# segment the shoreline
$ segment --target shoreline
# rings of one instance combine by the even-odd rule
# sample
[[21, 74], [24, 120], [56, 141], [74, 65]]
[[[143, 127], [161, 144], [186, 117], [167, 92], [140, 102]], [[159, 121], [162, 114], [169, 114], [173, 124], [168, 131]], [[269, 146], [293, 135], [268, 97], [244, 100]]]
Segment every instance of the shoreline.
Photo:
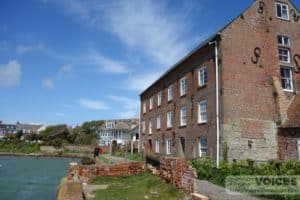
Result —
[[67, 153], [63, 154], [51, 153], [40, 153], [42, 152], [36, 153], [29, 153], [7, 152], [0, 152], [0, 157], [3, 156], [7, 156], [24, 157], [42, 157], [65, 158], [78, 158], [80, 159], [86, 156], [86, 153], [84, 156], [83, 153]]

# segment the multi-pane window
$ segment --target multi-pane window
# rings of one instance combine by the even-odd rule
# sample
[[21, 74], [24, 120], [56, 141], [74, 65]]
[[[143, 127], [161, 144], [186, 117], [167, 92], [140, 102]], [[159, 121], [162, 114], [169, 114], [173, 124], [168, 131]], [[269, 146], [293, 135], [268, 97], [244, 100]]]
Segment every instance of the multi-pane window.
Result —
[[279, 48], [279, 60], [282, 62], [286, 63], [290, 63], [290, 54], [289, 49], [285, 48]]
[[146, 125], [144, 120], [141, 124], [142, 126], [142, 132], [145, 133], [146, 129]]
[[292, 77], [292, 72], [291, 68], [287, 67], [283, 67], [283, 65], [280, 69], [281, 79], [282, 87], [284, 90], [291, 91], [293, 90]]
[[278, 44], [278, 45], [285, 46], [290, 46], [290, 41], [289, 37], [281, 35], [279, 35], [277, 36]]
[[161, 116], [159, 114], [157, 117], [157, 123], [156, 121], [157, 129], [159, 129], [161, 128]]
[[166, 142], [166, 154], [169, 155], [171, 154], [171, 139], [167, 139]]
[[159, 93], [158, 91], [157, 100], [157, 106], [161, 106], [162, 102], [162, 94], [163, 94], [161, 90]]
[[199, 123], [203, 123], [207, 122], [207, 101], [205, 100], [201, 101], [200, 101], [198, 105], [198, 121]]
[[155, 142], [155, 152], [158, 153], [160, 152], [160, 142], [161, 141], [157, 140]]
[[151, 97], [149, 101], [149, 110], [152, 110], [153, 106], [153, 97]]
[[186, 77], [182, 77], [184, 78], [180, 79], [180, 96], [182, 96], [186, 94], [187, 92], [187, 78]]
[[280, 3], [276, 3], [276, 13], [278, 18], [282, 19], [289, 20], [289, 12], [288, 5], [286, 4]]
[[205, 67], [201, 67], [198, 72], [198, 84], [200, 87], [206, 85], [207, 83], [207, 68]]
[[173, 114], [170, 110], [168, 113], [167, 111], [167, 128], [171, 128], [173, 125]]
[[167, 94], [168, 100], [169, 101], [171, 101], [173, 98], [173, 87], [171, 84], [168, 88], [167, 92], [168, 96]]
[[143, 102], [143, 113], [146, 113], [146, 102]]
[[152, 134], [152, 119], [150, 117], [149, 122], [149, 134]]
[[205, 157], [207, 154], [207, 139], [204, 137], [200, 137], [199, 140], [199, 157]]
[[187, 112], [187, 111], [186, 107], [182, 107], [180, 110], [180, 126], [186, 126]]

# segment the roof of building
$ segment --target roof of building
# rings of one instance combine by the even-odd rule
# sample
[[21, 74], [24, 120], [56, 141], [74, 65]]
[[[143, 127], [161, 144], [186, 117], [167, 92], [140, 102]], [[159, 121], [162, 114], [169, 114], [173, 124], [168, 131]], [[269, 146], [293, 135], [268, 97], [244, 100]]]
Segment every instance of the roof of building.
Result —
[[[136, 118], [132, 119], [120, 119], [110, 120], [106, 120], [106, 123], [105, 122], [101, 128], [102, 129], [117, 129], [130, 130], [137, 126], [139, 121], [139, 119], [135, 119]], [[108, 122], [110, 122], [114, 123], [113, 126], [113, 128], [106, 128], [106, 124]]]
[[[195, 48], [191, 51], [185, 56], [181, 59], [175, 64], [173, 65], [164, 73], [155, 81], [148, 87], [142, 92], [140, 93], [140, 97], [141, 96], [149, 89], [154, 85], [165, 77], [172, 71], [178, 67], [181, 64], [188, 58], [196, 52], [208, 44], [213, 41], [219, 36], [221, 32], [234, 22], [237, 18], [251, 7], [254, 3], [253, 3], [244, 10], [237, 16], [234, 18], [228, 23], [216, 32], [214, 33], [205, 40], [202, 42]], [[290, 1], [290, 2], [296, 9], [299, 12], [298, 8]]]
[[293, 100], [288, 109], [287, 114], [287, 118], [281, 126], [283, 128], [300, 128], [300, 94], [296, 94]]
[[17, 127], [18, 129], [22, 129], [36, 131], [44, 125], [29, 124], [27, 124], [17, 123]]

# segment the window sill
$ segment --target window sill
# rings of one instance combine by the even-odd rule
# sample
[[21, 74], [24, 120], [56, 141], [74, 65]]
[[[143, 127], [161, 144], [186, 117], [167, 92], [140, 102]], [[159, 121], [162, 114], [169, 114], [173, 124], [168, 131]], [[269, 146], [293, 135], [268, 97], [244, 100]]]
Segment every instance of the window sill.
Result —
[[158, 131], [160, 131], [160, 128], [155, 129]]
[[184, 98], [188, 95], [186, 94], [184, 94], [180, 96], [180, 98]]
[[186, 128], [186, 125], [181, 125], [179, 128], [181, 129]]
[[207, 86], [207, 84], [200, 86], [198, 84], [198, 89], [206, 88]]
[[291, 62], [290, 61], [286, 62], [287, 61], [281, 61], [280, 59], [280, 65], [285, 65], [283, 66], [289, 65], [286, 67], [291, 67]]
[[157, 105], [157, 108], [160, 108], [161, 106], [162, 105]]
[[293, 93], [294, 91], [293, 90], [283, 89], [284, 92], [289, 92]]
[[172, 99], [167, 101], [169, 102], [167, 103], [170, 103], [174, 100]]
[[283, 21], [290, 22], [290, 19], [286, 19], [281, 17], [276, 16], [276, 18]]
[[198, 122], [198, 125], [203, 125], [207, 124], [207, 121], [203, 122]]
[[165, 130], [169, 131], [167, 130], [172, 130], [172, 127], [169, 127]]

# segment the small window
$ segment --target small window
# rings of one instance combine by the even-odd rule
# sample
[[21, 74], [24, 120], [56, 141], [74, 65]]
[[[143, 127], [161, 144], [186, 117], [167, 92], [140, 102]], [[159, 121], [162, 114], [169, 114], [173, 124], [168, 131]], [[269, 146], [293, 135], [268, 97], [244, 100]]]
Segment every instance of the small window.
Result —
[[160, 142], [161, 141], [157, 140], [155, 142], [155, 152], [158, 153], [160, 152]]
[[283, 67], [283, 65], [280, 69], [281, 78], [282, 88], [287, 91], [293, 91], [292, 75], [292, 71], [291, 68], [287, 67]]
[[186, 126], [187, 112], [187, 111], [186, 107], [182, 107], [180, 110], [180, 126]]
[[162, 91], [160, 91], [159, 93], [158, 91], [158, 95], [157, 98], [158, 96], [157, 101], [157, 106], [161, 106], [162, 102]]
[[290, 41], [289, 37], [281, 35], [280, 35], [277, 37], [278, 41], [278, 45], [286, 46], [290, 46]]
[[152, 110], [153, 108], [153, 97], [151, 97], [149, 101], [149, 110]]
[[187, 78], [185, 77], [181, 79], [180, 80], [180, 96], [182, 96], [186, 94], [187, 92]]
[[198, 72], [198, 85], [201, 87], [207, 84], [207, 68], [205, 67], [201, 67]]
[[279, 60], [282, 62], [286, 63], [290, 63], [290, 54], [289, 49], [283, 48], [279, 48]]
[[168, 88], [168, 101], [171, 101], [173, 98], [173, 87], [171, 84]]
[[207, 139], [204, 137], [200, 137], [199, 142], [199, 157], [202, 157], [200, 158], [207, 156]]
[[171, 154], [171, 141], [172, 140], [168, 139], [166, 141], [166, 154], [169, 155]]
[[167, 112], [167, 128], [171, 128], [173, 125], [173, 114], [170, 110], [170, 112]]
[[143, 105], [143, 113], [146, 113], [146, 102], [144, 102]]
[[161, 116], [159, 114], [157, 117], [157, 124], [156, 122], [157, 126], [157, 129], [160, 129], [161, 127]]
[[199, 123], [203, 123], [207, 122], [207, 101], [205, 100], [201, 101], [200, 100], [198, 107], [198, 121]]
[[276, 3], [276, 13], [278, 18], [286, 20], [289, 20], [289, 12], [288, 5], [286, 4], [280, 3]]
[[149, 135], [153, 134], [152, 133], [152, 119], [150, 117], [149, 122]]

